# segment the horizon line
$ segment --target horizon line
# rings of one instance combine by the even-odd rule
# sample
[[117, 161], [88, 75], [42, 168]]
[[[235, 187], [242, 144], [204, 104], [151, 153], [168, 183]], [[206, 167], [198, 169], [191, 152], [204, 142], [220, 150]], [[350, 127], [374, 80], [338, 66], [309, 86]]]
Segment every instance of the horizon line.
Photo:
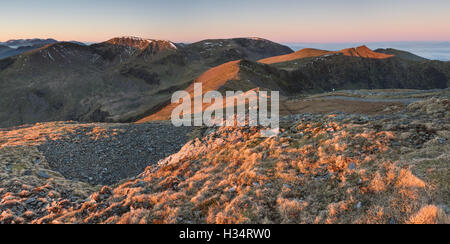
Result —
[[9, 38], [4, 41], [0, 41], [2, 43], [13, 40], [39, 39], [53, 39], [59, 42], [71, 42], [94, 43], [99, 43], [104, 42], [110, 40], [114, 38], [123, 37], [136, 37], [146, 39], [160, 40], [164, 40], [171, 41], [175, 43], [194, 43], [203, 41], [208, 40], [229, 39], [246, 38], [259, 38], [282, 44], [337, 44], [360, 43], [423, 43], [427, 42], [432, 43], [446, 43], [450, 42], [450, 40], [393, 40], [359, 41], [298, 41], [278, 41], [271, 39], [263, 37], [253, 36], [248, 36], [226, 37], [222, 37], [214, 38], [214, 37], [195, 40], [196, 41], [172, 41], [171, 39], [163, 38], [151, 38], [133, 35], [118, 35], [110, 38], [105, 39], [101, 41], [88, 41], [73, 39], [67, 40], [59, 40], [53, 37], [36, 37], [14, 38]]

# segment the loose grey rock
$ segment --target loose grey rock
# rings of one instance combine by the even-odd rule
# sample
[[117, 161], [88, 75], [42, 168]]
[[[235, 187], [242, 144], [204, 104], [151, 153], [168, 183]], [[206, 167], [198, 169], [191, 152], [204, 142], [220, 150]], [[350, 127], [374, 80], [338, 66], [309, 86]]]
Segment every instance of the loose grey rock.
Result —
[[356, 164], [354, 163], [350, 163], [348, 168], [351, 170], [355, 170], [356, 168]]
[[45, 171], [39, 171], [37, 175], [40, 177], [47, 179], [51, 178], [50, 177]]
[[[93, 185], [111, 185], [138, 175], [144, 171], [146, 167], [156, 164], [160, 160], [179, 151], [184, 144], [190, 139], [187, 135], [192, 129], [189, 127], [175, 127], [169, 122], [156, 122], [145, 124], [124, 124], [112, 126], [108, 126], [101, 124], [93, 125], [89, 128], [77, 130], [74, 134], [70, 134], [58, 140], [50, 140], [39, 146], [39, 150], [43, 153], [52, 169], [59, 172], [65, 177], [72, 180], [77, 180], [89, 183]], [[93, 134], [96, 127], [104, 131], [99, 135]]]

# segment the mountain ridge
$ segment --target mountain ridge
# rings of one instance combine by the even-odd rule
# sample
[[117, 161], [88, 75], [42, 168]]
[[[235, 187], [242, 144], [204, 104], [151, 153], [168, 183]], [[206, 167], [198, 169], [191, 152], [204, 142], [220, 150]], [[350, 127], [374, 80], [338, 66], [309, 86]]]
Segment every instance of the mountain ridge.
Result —
[[[228, 91], [247, 91], [255, 89], [279, 91], [281, 95], [289, 97], [304, 94], [331, 91], [337, 89], [388, 89], [401, 88], [418, 89], [447, 88], [450, 80], [450, 75], [444, 71], [450, 71], [450, 63], [432, 61], [425, 63], [397, 58], [391, 54], [377, 53], [364, 46], [337, 51], [327, 51], [316, 49], [303, 49], [295, 53], [273, 57], [257, 61], [241, 60], [220, 65], [205, 72], [195, 80], [203, 85], [203, 93], [211, 90]], [[171, 104], [158, 111], [141, 119], [136, 123], [142, 123], [154, 120], [168, 120], [171, 116], [171, 112], [177, 104]], [[192, 85], [186, 91], [192, 96]]]
[[235, 60], [244, 59], [256, 60], [275, 55], [280, 55], [292, 52], [291, 48], [265, 40], [241, 39], [220, 39], [203, 41], [174, 48], [170, 43], [166, 43], [168, 48], [159, 49], [157, 45], [153, 46], [151, 41], [149, 46], [141, 46], [143, 49], [106, 42], [85, 46], [64, 42], [48, 45], [21, 55], [0, 60], [0, 101], [3, 106], [0, 113], [0, 127], [29, 123], [57, 120], [128, 122], [170, 98], [172, 91], [186, 88], [195, 78], [214, 66]]
[[128, 46], [133, 47], [141, 49], [145, 49], [149, 47], [151, 45], [160, 45], [169, 46], [174, 49], [177, 49], [176, 44], [172, 42], [167, 40], [163, 40], [149, 39], [137, 37], [129, 36], [125, 36], [121, 37], [115, 37], [105, 42], [110, 44]]
[[[85, 122], [133, 122], [146, 120], [154, 114], [158, 117], [158, 113], [170, 104], [170, 99], [173, 92], [191, 87], [195, 80], [202, 82], [206, 88], [211, 87], [218, 90], [249, 90], [257, 88], [280, 91], [283, 96], [291, 96], [342, 89], [408, 88], [417, 89], [448, 88], [450, 73], [449, 63], [434, 61], [420, 62], [398, 58], [391, 54], [377, 53], [364, 46], [334, 51], [314, 49], [304, 49], [294, 53], [290, 48], [261, 38], [241, 38], [206, 40], [185, 45], [175, 44], [169, 41], [129, 37], [117, 37], [104, 42], [87, 46], [69, 42], [60, 42], [44, 46], [21, 55], [0, 60], [0, 101], [3, 106], [0, 116], [0, 127], [53, 120], [73, 120]], [[167, 108], [163, 119], [168, 119], [169, 110]]]
[[0, 41], [0, 46], [5, 46], [9, 48], [9, 50], [0, 51], [0, 59], [11, 57], [18, 55], [20, 55], [29, 51], [30, 51], [41, 48], [47, 45], [52, 44], [58, 43], [58, 41], [54, 39], [40, 39], [37, 38], [33, 39], [24, 39], [10, 40], [6, 42], [2, 43]]
[[25, 46], [44, 45], [52, 43], [57, 43], [58, 41], [52, 38], [42, 39], [38, 38], [35, 38], [31, 39], [12, 39], [5, 42], [0, 42], [0, 45], [13, 46], [18, 46], [16, 47]]
[[368, 47], [364, 45], [359, 47], [349, 48], [343, 49], [339, 51], [331, 51], [309, 48], [305, 48], [292, 54], [285, 55], [281, 56], [266, 58], [258, 61], [262, 63], [271, 64], [291, 61], [304, 58], [321, 57], [319, 56], [336, 55], [341, 54], [346, 56], [366, 58], [383, 59], [394, 57], [394, 55], [379, 53], [368, 48]]
[[389, 55], [393, 55], [398, 58], [414, 61], [429, 61], [429, 59], [424, 58], [409, 52], [404, 51], [391, 48], [386, 48], [388, 49], [376, 49], [375, 52], [389, 54]]

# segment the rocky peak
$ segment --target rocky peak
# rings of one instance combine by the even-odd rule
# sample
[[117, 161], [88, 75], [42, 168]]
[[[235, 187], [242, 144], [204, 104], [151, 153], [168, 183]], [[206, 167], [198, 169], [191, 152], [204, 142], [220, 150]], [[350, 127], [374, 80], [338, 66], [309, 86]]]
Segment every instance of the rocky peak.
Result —
[[369, 48], [366, 46], [364, 45], [359, 47], [344, 49], [339, 52], [347, 56], [358, 57], [365, 58], [384, 59], [393, 57], [395, 55], [391, 55], [380, 53], [378, 53], [373, 51]]
[[145, 39], [138, 37], [126, 36], [124, 37], [118, 37], [108, 40], [107, 43], [116, 45], [125, 46], [136, 48], [142, 50], [152, 47], [154, 49], [156, 48], [161, 50], [166, 49], [177, 49], [176, 45], [170, 41], [164, 40]]

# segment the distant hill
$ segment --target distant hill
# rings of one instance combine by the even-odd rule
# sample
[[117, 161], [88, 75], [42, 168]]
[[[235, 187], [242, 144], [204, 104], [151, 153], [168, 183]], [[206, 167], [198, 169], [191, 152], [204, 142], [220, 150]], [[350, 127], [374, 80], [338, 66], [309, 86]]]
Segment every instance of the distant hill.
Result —
[[394, 57], [394, 55], [386, 54], [375, 52], [370, 49], [366, 46], [360, 46], [355, 48], [351, 48], [343, 49], [337, 53], [341, 53], [346, 56], [352, 57], [356, 57], [372, 59], [387, 59], [393, 57]]
[[[234, 61], [212, 68], [194, 80], [203, 84], [203, 93], [210, 90], [229, 91], [247, 91], [255, 89], [280, 91], [282, 95], [286, 97], [304, 94], [318, 93], [340, 89], [387, 89], [396, 88], [419, 89], [447, 88], [450, 80], [450, 62], [431, 61], [427, 62], [419, 61], [397, 57], [393, 54], [386, 54], [375, 52], [366, 47], [350, 48], [335, 52], [315, 49], [304, 49], [294, 53], [260, 60], [256, 62], [247, 60]], [[142, 118], [137, 122], [141, 123], [154, 120], [170, 120], [171, 112], [177, 105], [171, 104], [161, 109], [157, 112]], [[192, 84], [186, 91], [192, 93]]]
[[0, 46], [0, 59], [4, 56], [5, 56], [10, 52], [13, 50], [13, 49], [7, 46], [1, 45]]
[[72, 43], [82, 46], [86, 46], [87, 44], [83, 42], [74, 41], [70, 41], [68, 42]]
[[246, 59], [254, 61], [276, 55], [282, 55], [294, 52], [287, 47], [263, 39], [249, 38], [210, 40], [184, 45], [175, 44], [169, 41], [144, 39], [132, 37], [119, 37], [100, 43], [87, 46], [70, 43], [56, 43], [32, 50], [21, 55], [0, 60], [0, 127], [45, 121], [63, 120], [124, 122], [137, 120], [142, 114], [148, 114], [160, 107], [169, 99], [174, 91], [185, 89], [198, 76], [214, 66], [235, 60]]
[[263, 59], [258, 62], [266, 62], [269, 60], [270, 66], [281, 70], [279, 73], [282, 78], [282, 83], [286, 84], [286, 90], [292, 93], [305, 92], [305, 91], [314, 92], [329, 91], [335, 89], [375, 89], [398, 88], [421, 89], [448, 88], [450, 79], [450, 62], [432, 61], [424, 60], [406, 52], [397, 50], [396, 52], [390, 51], [385, 53], [373, 51], [364, 46], [355, 48], [345, 49], [335, 52], [319, 50], [315, 50], [313, 54], [318, 54], [322, 53], [324, 55], [304, 55], [300, 58], [291, 58], [294, 54], [287, 58], [274, 57], [270, 59]]
[[382, 53], [386, 54], [393, 55], [398, 58], [399, 58], [412, 61], [428, 61], [428, 59], [421, 57], [412, 53], [400, 50], [389, 48], [387, 49], [376, 49], [375, 52]]
[[[204, 59], [210, 59], [217, 65], [223, 64], [228, 60], [237, 60], [239, 59], [256, 60], [262, 59], [260, 57], [265, 58], [294, 53], [291, 49], [285, 46], [260, 38], [236, 38], [232, 39], [206, 40], [188, 45], [188, 56], [197, 56]], [[218, 56], [216, 52], [220, 52]]]
[[252, 89], [277, 90], [285, 97], [328, 91], [335, 89], [365, 89], [392, 88], [431, 89], [448, 87], [450, 78], [450, 62], [430, 61], [419, 59], [400, 51], [395, 52], [391, 50], [376, 52], [364, 46], [334, 51], [311, 49], [304, 49], [295, 53], [288, 47], [261, 38], [245, 38], [206, 40], [190, 44], [179, 44], [164, 40], [158, 40], [133, 37], [118, 37], [107, 41], [87, 46], [69, 42], [60, 42], [29, 51], [21, 55], [0, 60], [0, 127], [55, 120], [73, 120], [87, 122], [128, 122], [167, 119], [171, 112], [170, 99], [174, 91], [186, 89], [190, 90], [194, 81], [203, 83], [206, 90], [240, 90], [247, 91]]
[[0, 42], [0, 45], [5, 45], [11, 47], [15, 47], [15, 48], [19, 47], [30, 46], [42, 46], [50, 44], [57, 43], [58, 41], [54, 39], [48, 38], [50, 39], [40, 39], [37, 38], [33, 39], [21, 39], [9, 40], [3, 43]]
[[0, 47], [0, 59], [9, 57], [22, 54], [26, 52], [40, 48], [47, 45], [56, 43], [59, 42], [53, 39], [19, 39], [17, 40], [10, 40], [4, 43], [0, 42], [0, 46], [5, 46], [9, 48], [9, 50], [3, 51], [2, 51]]
[[294, 53], [289, 54], [280, 56], [270, 57], [265, 59], [259, 60], [259, 62], [267, 64], [286, 62], [299, 59], [313, 57], [335, 54], [336, 52], [322, 50], [309, 48], [306, 48], [301, 50]]
[[340, 51], [329, 51], [316, 49], [306, 48], [294, 53], [286, 55], [278, 56], [260, 60], [259, 62], [267, 64], [271, 64], [285, 62], [305, 58], [309, 58], [322, 56], [327, 56], [341, 54], [352, 57], [370, 58], [375, 59], [384, 59], [389, 58], [395, 56], [391, 54], [386, 54], [379, 52], [373, 51], [365, 46], [360, 46], [360, 47], [344, 49]]
[[12, 49], [13, 48], [7, 47], [9, 46], [0, 45], [0, 52], [8, 51]]

